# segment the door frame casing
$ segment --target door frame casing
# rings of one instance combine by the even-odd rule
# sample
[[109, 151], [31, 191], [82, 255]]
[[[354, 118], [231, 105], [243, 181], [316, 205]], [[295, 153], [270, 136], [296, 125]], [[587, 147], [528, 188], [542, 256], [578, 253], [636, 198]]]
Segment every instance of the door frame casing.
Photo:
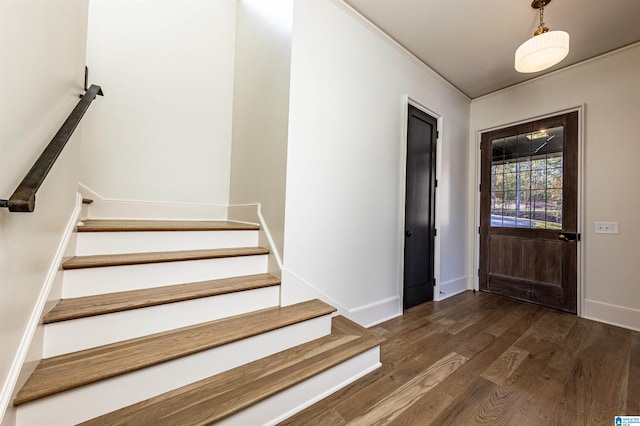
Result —
[[[406, 191], [406, 170], [409, 104], [436, 119], [438, 134], [436, 141], [436, 160], [435, 175], [436, 179], [440, 184], [440, 175], [442, 155], [441, 145], [443, 130], [443, 119], [442, 115], [425, 106], [408, 95], [404, 95], [402, 101], [402, 117], [400, 155], [400, 164], [399, 166], [400, 174], [398, 194], [399, 216], [397, 232], [398, 240], [398, 280], [399, 308], [402, 313], [403, 309], [404, 293], [404, 256], [405, 234], [405, 213]], [[434, 238], [434, 276], [436, 285], [434, 287], [434, 301], [441, 300], [439, 291], [440, 287], [440, 234], [438, 233]], [[435, 191], [435, 214], [434, 221], [436, 230], [439, 229], [440, 217], [439, 188], [437, 187]]]
[[577, 243], [577, 315], [581, 317], [584, 310], [584, 265], [585, 267], [583, 245], [584, 235], [584, 129], [584, 118], [585, 104], [538, 116], [532, 117], [501, 125], [475, 131], [475, 142], [474, 147], [475, 163], [474, 184], [472, 188], [474, 195], [474, 225], [473, 229], [474, 239], [474, 250], [472, 274], [474, 291], [479, 291], [480, 245], [480, 235], [478, 231], [480, 227], [480, 193], [479, 188], [481, 180], [481, 134], [497, 130], [573, 112], [578, 112], [578, 159], [577, 218], [577, 233], [582, 235], [582, 240]]

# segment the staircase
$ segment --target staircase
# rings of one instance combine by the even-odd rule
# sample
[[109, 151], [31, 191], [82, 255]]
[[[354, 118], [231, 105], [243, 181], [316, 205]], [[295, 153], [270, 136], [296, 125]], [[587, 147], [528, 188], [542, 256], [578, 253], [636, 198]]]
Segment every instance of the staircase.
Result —
[[85, 220], [77, 229], [76, 256], [64, 261], [62, 300], [44, 316], [44, 358], [14, 398], [18, 425], [147, 425], [253, 425], [274, 424], [378, 367], [381, 337], [336, 314], [334, 308], [316, 299], [289, 306], [280, 306], [280, 279], [266, 272], [269, 249], [258, 247], [259, 226], [231, 222], [137, 221]]

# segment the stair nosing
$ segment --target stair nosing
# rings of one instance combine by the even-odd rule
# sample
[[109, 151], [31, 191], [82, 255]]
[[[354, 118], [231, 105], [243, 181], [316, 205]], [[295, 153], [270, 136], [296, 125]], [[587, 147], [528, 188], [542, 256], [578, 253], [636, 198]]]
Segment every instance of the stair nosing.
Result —
[[83, 221], [83, 225], [77, 227], [77, 232], [88, 233], [93, 232], [97, 233], [114, 232], [172, 232], [205, 231], [209, 232], [232, 231], [256, 231], [260, 229], [260, 225], [239, 222], [227, 221], [195, 221], [173, 220], [111, 220], [87, 219]]
[[247, 256], [268, 254], [269, 250], [262, 247], [240, 247], [238, 248], [204, 249], [173, 251], [148, 252], [100, 255], [75, 256], [62, 263], [62, 269], [67, 270], [117, 266], [123, 266], [171, 262], [212, 259]]
[[[308, 320], [330, 314], [337, 309], [315, 299], [286, 307], [270, 308], [226, 318], [115, 343], [42, 360], [13, 401], [15, 406], [85, 385], [190, 355]], [[78, 377], [62, 379], [55, 385], [44, 386], [45, 379], [43, 370], [50, 370], [54, 376], [56, 372], [64, 378], [65, 374], [82, 366], [83, 360], [93, 371], [86, 371]], [[143, 361], [128, 359], [139, 353], [151, 354], [155, 346], [165, 348], [163, 356], [155, 355], [153, 359]], [[203, 336], [208, 331], [208, 341], [195, 345], [193, 336]], [[285, 314], [297, 310], [303, 310], [295, 317], [286, 319]], [[241, 332], [241, 327], [253, 321], [252, 330]], [[105, 371], [117, 362], [124, 363], [117, 369]], [[228, 337], [219, 331], [227, 329]], [[168, 354], [166, 348], [176, 349]], [[266, 321], [262, 316], [273, 317]], [[79, 364], [72, 368], [74, 363]]]
[[[141, 416], [153, 411], [156, 403], [163, 407], [169, 407], [173, 400], [188, 399], [192, 401], [191, 394], [195, 392], [207, 396], [188, 405], [178, 404], [184, 408], [180, 412], [188, 410], [196, 412], [193, 408], [202, 404], [215, 407], [216, 413], [194, 422], [192, 419], [188, 424], [203, 425], [224, 419], [252, 405], [300, 383], [366, 351], [380, 345], [385, 339], [376, 333], [356, 325], [353, 330], [357, 336], [325, 351], [307, 357], [307, 351], [312, 352], [313, 348], [349, 334], [337, 334], [332, 326], [332, 334], [221, 373], [117, 410], [87, 421], [80, 424], [86, 426], [104, 424], [105, 420], [112, 425], [122, 425], [130, 423], [137, 407], [141, 407]], [[294, 363], [257, 376], [239, 373], [244, 369], [255, 369], [261, 372], [270, 365], [279, 365], [281, 358], [286, 361], [292, 353], [297, 353], [300, 359]], [[272, 382], [279, 379], [283, 383], [265, 393], [247, 398], [251, 393], [256, 391], [260, 382]], [[172, 413], [161, 412], [156, 414], [159, 419], [171, 422]], [[236, 383], [241, 382], [240, 386], [224, 391], [225, 383]], [[343, 317], [333, 317], [333, 322], [350, 321]], [[225, 400], [234, 400], [234, 404], [226, 402], [216, 404], [216, 400]], [[123, 412], [127, 418], [113, 419]], [[238, 403], [244, 396], [246, 399]], [[239, 399], [233, 396], [239, 394]], [[125, 413], [133, 410], [131, 414]], [[360, 331], [355, 330], [359, 327]]]
[[63, 299], [50, 311], [43, 318], [43, 323], [48, 324], [77, 319], [173, 303], [268, 287], [280, 285], [280, 280], [269, 273], [235, 277], [150, 288], [74, 298]]

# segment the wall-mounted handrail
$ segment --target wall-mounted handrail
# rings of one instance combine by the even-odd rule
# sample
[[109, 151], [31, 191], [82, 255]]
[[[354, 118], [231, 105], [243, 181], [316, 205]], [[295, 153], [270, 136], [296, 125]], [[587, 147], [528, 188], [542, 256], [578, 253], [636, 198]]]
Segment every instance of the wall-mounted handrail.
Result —
[[91, 85], [84, 95], [81, 95], [81, 99], [59, 130], [34, 164], [23, 180], [12, 195], [8, 200], [0, 200], [0, 207], [8, 208], [12, 212], [33, 212], [35, 207], [35, 196], [37, 191], [45, 179], [48, 173], [70, 138], [90, 105], [97, 95], [104, 96], [101, 87], [96, 85]]

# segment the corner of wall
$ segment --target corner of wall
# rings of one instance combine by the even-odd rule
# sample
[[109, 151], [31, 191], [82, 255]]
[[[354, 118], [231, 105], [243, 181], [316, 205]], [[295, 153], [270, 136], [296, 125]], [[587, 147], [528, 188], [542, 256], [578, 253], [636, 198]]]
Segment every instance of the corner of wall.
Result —
[[473, 276], [463, 276], [458, 278], [444, 282], [439, 284], [439, 293], [435, 300], [440, 301], [456, 295], [468, 290], [473, 289]]
[[282, 272], [282, 288], [281, 305], [286, 306], [312, 299], [319, 299], [333, 306], [337, 309], [337, 315], [341, 315], [365, 327], [371, 327], [380, 323], [402, 315], [402, 305], [399, 295], [354, 308], [350, 309], [342, 305], [325, 294], [296, 274], [286, 269], [286, 266]]
[[606, 303], [593, 300], [584, 299], [584, 310], [581, 317], [637, 331], [640, 331], [640, 310]]

